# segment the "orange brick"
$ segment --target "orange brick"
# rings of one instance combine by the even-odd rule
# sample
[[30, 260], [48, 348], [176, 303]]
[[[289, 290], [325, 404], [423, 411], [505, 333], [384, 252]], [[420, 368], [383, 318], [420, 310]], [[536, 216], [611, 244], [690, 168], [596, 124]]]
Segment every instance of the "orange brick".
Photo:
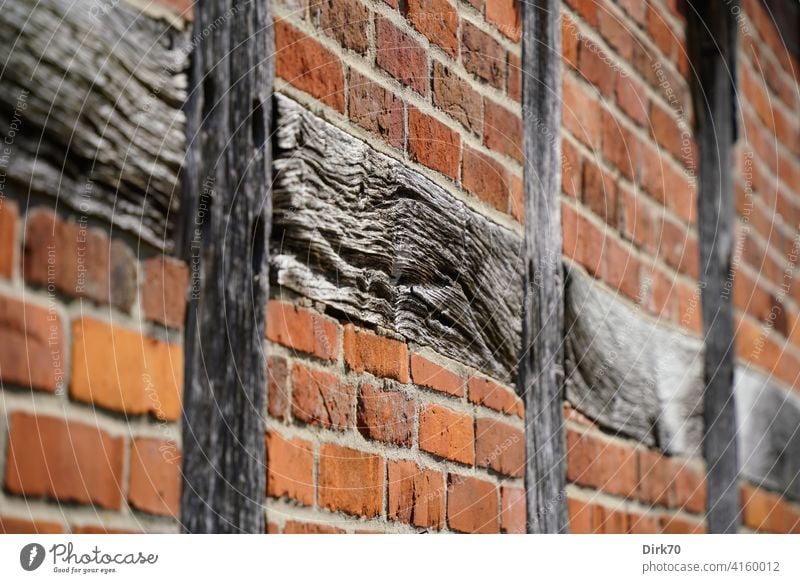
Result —
[[444, 525], [444, 477], [440, 472], [420, 468], [414, 462], [406, 460], [388, 461], [388, 515], [389, 519], [427, 528], [439, 530]]
[[522, 417], [523, 408], [521, 399], [516, 394], [491, 380], [486, 378], [471, 376], [468, 381], [469, 399], [472, 403], [485, 406], [497, 411], [511, 415], [515, 414]]
[[314, 483], [313, 472], [314, 464], [312, 444], [306, 440], [285, 438], [279, 433], [272, 431], [266, 433], [267, 463], [267, 495], [278, 498], [285, 496], [307, 506], [313, 505], [314, 496]]
[[17, 204], [5, 197], [0, 198], [0, 276], [9, 279], [12, 277], [16, 258], [17, 227], [19, 216]]
[[637, 485], [636, 454], [634, 450], [598, 438], [588, 433], [580, 433], [568, 428], [567, 433], [567, 479], [577, 484], [602, 490], [613, 495], [629, 497], [635, 493]]
[[633, 534], [656, 534], [660, 532], [660, 528], [658, 520], [654, 517], [646, 514], [629, 513], [627, 516], [627, 532]]
[[461, 414], [437, 405], [429, 405], [420, 412], [419, 429], [419, 447], [423, 450], [444, 458], [471, 465], [475, 462], [473, 423], [471, 415]]
[[383, 506], [384, 474], [384, 463], [381, 457], [332, 444], [322, 444], [320, 451], [318, 486], [318, 501], [321, 506], [330, 510], [340, 511], [353, 515], [371, 518], [380, 514]]
[[10, 493], [30, 497], [44, 496], [66, 502], [75, 502], [81, 504], [93, 504], [110, 509], [120, 509], [122, 497], [123, 438], [114, 438], [95, 427], [48, 417], [30, 415], [26, 413], [15, 412], [11, 414], [6, 466], [5, 487]]
[[460, 136], [441, 122], [423, 113], [416, 108], [408, 106], [408, 148], [411, 159], [439, 172], [452, 179], [457, 178], [460, 159]]
[[660, 519], [660, 526], [663, 534], [703, 534], [706, 530], [704, 524], [701, 522], [695, 522], [676, 516], [662, 516]]
[[669, 506], [671, 498], [672, 484], [674, 477], [669, 459], [663, 456], [659, 452], [652, 450], [639, 450], [639, 482], [637, 488], [637, 496], [644, 501], [663, 506]]
[[499, 528], [498, 519], [498, 496], [497, 489], [493, 484], [475, 478], [451, 474], [448, 477], [447, 521], [451, 529], [462, 532], [486, 534], [491, 533], [497, 533]]
[[506, 533], [515, 534], [524, 534], [527, 532], [526, 525], [526, 503], [525, 492], [523, 489], [501, 486], [501, 531]]
[[343, 430], [354, 426], [355, 388], [341, 380], [336, 376], [326, 372], [310, 369], [296, 362], [292, 369], [292, 413], [295, 418], [303, 422], [339, 430]]
[[270, 300], [268, 304], [267, 317], [267, 330], [266, 334], [268, 339], [298, 351], [310, 354], [324, 360], [334, 361], [338, 358], [339, 350], [339, 327], [337, 322], [313, 311], [275, 300]]
[[344, 358], [349, 368], [357, 372], [368, 372], [380, 377], [392, 378], [404, 383], [409, 382], [409, 370], [408, 351], [406, 345], [399, 341], [376, 335], [365, 330], [358, 329], [351, 325], [346, 325], [344, 335]]
[[627, 517], [626, 513], [622, 511], [605, 507], [600, 505], [592, 505], [592, 532], [596, 534], [602, 533], [607, 534], [624, 534], [628, 531]]
[[60, 534], [64, 533], [64, 527], [59, 523], [47, 521], [21, 519], [5, 516], [0, 516], [0, 534]]
[[500, 32], [514, 42], [519, 42], [521, 38], [521, 8], [518, 0], [491, 0], [486, 5], [486, 20], [497, 27]]
[[303, 523], [295, 521], [287, 521], [284, 527], [284, 534], [344, 534], [346, 531], [342, 529], [328, 525], [309, 523]]
[[72, 357], [73, 371], [70, 386], [70, 397], [83, 402], [93, 403], [104, 408], [135, 415], [151, 413], [158, 419], [177, 420], [181, 413], [181, 393], [183, 381], [183, 354], [180, 346], [143, 336], [135, 332], [87, 317], [73, 322], [73, 348]]
[[189, 273], [185, 262], [159, 256], [147, 260], [144, 265], [144, 282], [142, 292], [142, 308], [147, 319], [156, 321], [170, 327], [182, 328], [185, 320], [187, 290]]
[[181, 483], [181, 454], [175, 443], [151, 438], [135, 438], [132, 444], [130, 462], [130, 477], [128, 499], [132, 507], [149, 513], [175, 517], [179, 515]]
[[575, 498], [569, 497], [567, 501], [567, 506], [569, 518], [570, 532], [573, 534], [590, 534], [592, 531], [592, 524], [591, 505]]
[[525, 446], [524, 433], [520, 430], [509, 425], [490, 419], [480, 418], [476, 420], [475, 435], [476, 465], [490, 468], [501, 474], [514, 477], [523, 477], [525, 468]]
[[405, 447], [411, 447], [414, 429], [414, 422], [416, 406], [413, 400], [399, 391], [382, 391], [377, 389], [370, 384], [364, 383], [361, 388], [358, 402], [357, 419], [357, 426], [362, 435], [368, 438]]
[[460, 397], [464, 395], [464, 381], [462, 377], [451, 371], [437, 364], [418, 354], [412, 354], [410, 362], [411, 368], [411, 376], [412, 380], [415, 384], [420, 385], [455, 396]]
[[705, 512], [706, 500], [706, 484], [704, 475], [687, 466], [683, 463], [675, 460], [673, 464], [675, 479], [674, 488], [675, 494], [674, 505], [686, 511], [699, 514]]

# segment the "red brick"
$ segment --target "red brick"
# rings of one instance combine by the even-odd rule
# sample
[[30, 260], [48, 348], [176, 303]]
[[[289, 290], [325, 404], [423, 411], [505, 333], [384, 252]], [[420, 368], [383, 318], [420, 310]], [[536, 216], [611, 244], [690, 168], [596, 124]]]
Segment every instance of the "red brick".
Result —
[[484, 99], [484, 144], [489, 148], [499, 153], [507, 155], [521, 162], [523, 158], [522, 127], [522, 120], [518, 115], [491, 101]]
[[0, 534], [60, 534], [64, 533], [64, 527], [59, 523], [47, 521], [22, 519], [5, 516], [0, 516]]
[[526, 525], [526, 497], [524, 489], [501, 486], [501, 531], [505, 533], [514, 534], [524, 534], [527, 532]]
[[674, 286], [677, 293], [679, 324], [683, 327], [699, 334], [703, 332], [703, 327], [701, 303], [701, 293], [699, 288], [694, 285], [687, 285], [679, 282]]
[[376, 335], [368, 331], [356, 328], [352, 325], [346, 325], [344, 335], [344, 358], [349, 368], [357, 372], [369, 372], [376, 376], [396, 379], [402, 383], [407, 383], [409, 379], [409, 372], [408, 351], [405, 344], [396, 340]]
[[631, 534], [656, 534], [660, 533], [659, 521], [653, 516], [645, 514], [629, 513], [627, 516], [627, 532]]
[[510, 209], [512, 217], [520, 223], [524, 223], [525, 219], [524, 186], [522, 178], [517, 175], [511, 175], [511, 196]]
[[289, 439], [274, 431], [270, 431], [266, 433], [267, 463], [267, 494], [272, 497], [279, 498], [285, 496], [302, 504], [308, 506], [312, 505], [314, 500], [314, 479], [313, 475], [314, 465], [313, 445], [309, 442], [298, 438]]
[[602, 110], [603, 142], [603, 156], [629, 180], [634, 180], [636, 169], [639, 165], [641, 156], [640, 143], [635, 134], [624, 125], [607, 110]]
[[588, 433], [580, 433], [568, 428], [567, 433], [567, 479], [576, 484], [601, 490], [616, 496], [630, 497], [636, 492], [637, 482], [637, 457], [633, 450], [614, 443], [602, 440]]
[[598, 11], [598, 6], [596, 0], [566, 0], [566, 3], [594, 29], [598, 23], [597, 15]]
[[617, 79], [615, 95], [618, 106], [635, 122], [640, 126], [646, 126], [648, 119], [649, 100], [642, 85], [632, 77], [628, 76], [619, 76]]
[[269, 522], [268, 522], [265, 527], [265, 533], [268, 534], [280, 534], [281, 530], [279, 525], [275, 523]]
[[298, 351], [310, 354], [327, 361], [336, 361], [339, 353], [339, 326], [335, 321], [310, 310], [298, 307], [275, 300], [270, 300], [268, 304], [267, 317], [267, 328], [266, 335], [268, 339]]
[[682, 138], [681, 129], [678, 121], [674, 118], [674, 113], [652, 103], [650, 109], [650, 130], [654, 139], [658, 142], [658, 144], [679, 159], [681, 156]]
[[132, 443], [130, 458], [130, 477], [128, 499], [132, 507], [149, 513], [167, 516], [177, 517], [179, 513], [181, 485], [181, 454], [175, 443], [151, 438], [135, 438]]
[[320, 452], [318, 487], [318, 501], [321, 507], [336, 511], [342, 511], [349, 514], [371, 518], [381, 513], [383, 502], [384, 478], [384, 463], [381, 457], [332, 444], [322, 444]]
[[611, 287], [619, 291], [632, 300], [637, 301], [640, 297], [640, 286], [641, 262], [630, 250], [627, 245], [609, 236], [606, 241], [605, 257], [606, 261], [605, 270], [605, 279]]
[[413, 462], [408, 460], [388, 461], [388, 519], [394, 520], [424, 528], [441, 529], [444, 523], [444, 502], [445, 494], [444, 477], [440, 472], [421, 468]]
[[476, 465], [489, 468], [501, 474], [514, 477], [523, 477], [525, 466], [525, 443], [523, 431], [511, 426], [491, 419], [479, 418], [476, 422], [475, 433]]
[[648, 36], [659, 48], [664, 55], [668, 57], [672, 57], [675, 44], [675, 34], [671, 29], [664, 16], [652, 4], [648, 4], [647, 25]]
[[471, 465], [475, 462], [474, 441], [474, 432], [472, 418], [469, 414], [461, 414], [437, 405], [429, 405], [421, 410], [419, 422], [419, 447], [423, 450], [444, 458]]
[[0, 378], [4, 383], [18, 385], [24, 388], [38, 389], [52, 392], [63, 383], [66, 372], [65, 352], [61, 322], [58, 314], [41, 307], [6, 297], [0, 296]]
[[602, 118], [601, 109], [597, 97], [591, 94], [569, 75], [565, 75], [562, 80], [563, 116], [563, 125], [568, 130], [580, 141], [594, 151], [600, 148], [602, 132]]
[[486, 6], [486, 20], [490, 23], [496, 26], [499, 31], [514, 42], [519, 42], [521, 38], [521, 8], [518, 0], [491, 0]]
[[422, 95], [427, 95], [428, 85], [428, 60], [427, 53], [423, 47], [409, 35], [397, 28], [385, 18], [377, 17], [376, 22], [376, 40], [377, 44], [376, 57], [376, 64], [399, 81]]
[[383, 139], [396, 148], [402, 148], [404, 143], [403, 112], [404, 106], [401, 99], [388, 90], [351, 69], [350, 73], [349, 94], [349, 114], [351, 121]]
[[582, 191], [584, 203], [590, 208], [593, 213], [610, 225], [617, 225], [617, 196], [615, 179], [592, 161], [588, 158], [583, 165]]
[[591, 505], [570, 496], [567, 500], [567, 506], [569, 518], [570, 533], [575, 534], [592, 534], [592, 520]]
[[507, 92], [508, 96], [515, 101], [520, 102], [522, 97], [522, 67], [521, 58], [510, 53], [508, 55], [508, 69]]
[[288, 381], [289, 377], [287, 360], [282, 357], [272, 356], [268, 358], [267, 370], [268, 378], [268, 414], [279, 419], [285, 419], [288, 413], [289, 397]]
[[[621, 21], [617, 15], [602, 7], [598, 12], [598, 22], [600, 34], [612, 48], [615, 51], [626, 61], [631, 61], [633, 57], [633, 48], [634, 44], [640, 42], [634, 36], [627, 26]], [[615, 61], [619, 58], [614, 56], [610, 58]]]
[[136, 415], [151, 413], [158, 419], [177, 420], [181, 413], [181, 394], [183, 382], [183, 354], [180, 346], [140, 335], [136, 332], [87, 317], [73, 322], [72, 376], [70, 386], [70, 394], [73, 399], [89, 403], [115, 411]]
[[509, 195], [508, 174], [504, 167], [489, 156], [470, 147], [465, 144], [463, 153], [462, 182], [465, 189], [492, 207], [503, 212], [507, 212], [509, 205]]
[[592, 505], [592, 533], [598, 534], [602, 533], [607, 534], [626, 534], [628, 527], [628, 521], [626, 513], [619, 510], [613, 509], [598, 505]]
[[170, 327], [182, 328], [185, 320], [188, 279], [188, 268], [184, 262], [159, 256], [147, 260], [144, 265], [144, 281], [142, 293], [142, 308], [147, 319], [156, 321]]
[[110, 534], [141, 534], [141, 531], [111, 528], [101, 525], [73, 525], [71, 528], [71, 534], [103, 534], [101, 535]]
[[282, 20], [276, 20], [274, 25], [276, 50], [276, 75], [337, 111], [343, 114], [345, 102], [343, 66], [339, 59], [315, 40], [309, 37]]
[[623, 189], [621, 195], [623, 210], [622, 219], [623, 227], [622, 231], [625, 237], [653, 256], [656, 251], [656, 231], [653, 214], [650, 206], [642, 197], [627, 189]]
[[460, 136], [444, 124], [412, 107], [408, 107], [408, 148], [411, 159], [443, 174], [452, 179], [457, 177], [460, 159]]
[[12, 277], [16, 258], [17, 227], [19, 216], [17, 204], [3, 196], [0, 200], [0, 276], [9, 279]]
[[489, 35], [465, 20], [462, 24], [461, 47], [461, 56], [463, 64], [467, 71], [486, 81], [492, 86], [501, 90], [505, 84], [505, 62], [506, 58], [505, 51], [500, 44]]
[[358, 0], [323, 0], [309, 3], [311, 21], [317, 23], [317, 27], [325, 34], [335, 39], [344, 47], [363, 54], [367, 51], [369, 46], [368, 29], [370, 17], [370, 10]]
[[702, 523], [692, 521], [676, 516], [662, 516], [660, 519], [660, 525], [663, 534], [705, 534], [705, 527]]
[[471, 477], [449, 474], [448, 480], [447, 518], [448, 524], [453, 530], [469, 533], [489, 534], [498, 532], [498, 502], [497, 489], [493, 484]]
[[577, 212], [572, 206], [562, 203], [562, 230], [564, 255], [576, 261], [585, 267], [589, 273], [595, 276], [602, 275], [605, 244], [604, 235], [600, 229], [582, 213]]
[[656, 451], [648, 450], [639, 450], [639, 482], [637, 488], [637, 496], [644, 501], [663, 506], [668, 506], [670, 502], [670, 495], [674, 478], [668, 459]]
[[686, 511], [699, 514], [705, 512], [706, 502], [706, 484], [704, 475], [681, 462], [675, 461], [673, 464], [675, 479], [674, 484], [675, 498], [673, 501], [676, 507], [680, 508]]
[[469, 400], [473, 403], [485, 406], [497, 411], [511, 415], [515, 414], [522, 417], [522, 401], [516, 394], [502, 386], [489, 379], [473, 376], [468, 379]]
[[10, 493], [31, 497], [44, 496], [62, 501], [83, 504], [93, 503], [104, 508], [119, 509], [122, 501], [122, 475], [124, 438], [114, 438], [95, 427], [48, 417], [39, 417], [15, 411], [11, 414], [6, 466], [5, 487]]
[[355, 389], [332, 374], [317, 370], [310, 369], [296, 362], [292, 369], [292, 413], [295, 418], [303, 422], [339, 430], [343, 430], [354, 426]]
[[346, 531], [340, 528], [334, 527], [329, 525], [309, 523], [305, 523], [294, 521], [287, 521], [284, 527], [283, 534], [344, 534]]
[[577, 198], [582, 189], [582, 185], [583, 165], [582, 158], [576, 147], [569, 141], [562, 138], [561, 142], [562, 150], [561, 168], [562, 172], [562, 188], [563, 192], [574, 198]]
[[458, 22], [458, 17], [455, 9], [448, 0], [409, 0], [405, 3], [406, 17], [410, 23], [433, 43], [439, 46], [452, 56], [456, 57], [458, 53], [458, 40], [457, 36]]
[[129, 312], [137, 298], [139, 287], [137, 269], [138, 264], [133, 252], [126, 244], [119, 240], [112, 240], [110, 246], [110, 279], [109, 283], [110, 303], [124, 312]]
[[561, 56], [564, 63], [573, 69], [577, 68], [578, 56], [578, 46], [580, 37], [580, 33], [573, 19], [566, 14], [562, 14], [561, 19]]
[[382, 391], [365, 382], [361, 388], [358, 402], [357, 419], [357, 426], [362, 435], [368, 438], [405, 447], [410, 447], [412, 443], [414, 427], [414, 420], [416, 408], [415, 402], [410, 397], [399, 391]]
[[466, 128], [477, 135], [482, 133], [482, 125], [481, 96], [464, 80], [456, 75], [450, 68], [438, 61], [434, 61], [432, 75], [433, 101], [436, 106], [458, 121]]
[[412, 354], [410, 359], [412, 381], [416, 384], [452, 395], [460, 397], [464, 395], [464, 379], [457, 374], [431, 361], [419, 354]]
[[592, 41], [582, 37], [579, 42], [578, 53], [578, 68], [581, 74], [600, 91], [601, 94], [607, 98], [611, 96], [614, 90], [619, 73], [613, 64], [613, 58], [598, 45]]

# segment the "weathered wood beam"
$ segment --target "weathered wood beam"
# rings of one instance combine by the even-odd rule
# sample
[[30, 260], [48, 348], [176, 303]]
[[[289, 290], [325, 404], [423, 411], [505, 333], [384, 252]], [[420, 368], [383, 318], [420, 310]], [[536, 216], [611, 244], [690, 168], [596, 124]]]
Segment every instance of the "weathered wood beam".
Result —
[[733, 12], [739, 2], [691, 2], [688, 8], [688, 33], [690, 61], [693, 68], [692, 90], [699, 158], [698, 208], [699, 241], [701, 264], [702, 311], [705, 339], [704, 439], [703, 450], [707, 468], [708, 497], [707, 508], [708, 531], [712, 533], [737, 532], [739, 527], [739, 472], [736, 435], [737, 427], [733, 385], [735, 353], [731, 295], [733, 277], [731, 261], [734, 235], [734, 209], [732, 175], [733, 162], [733, 144], [736, 137], [735, 78], [737, 42], [737, 28]]
[[562, 247], [560, 217], [561, 166], [560, 162], [561, 84], [560, 70], [561, 56], [560, 0], [536, 0], [523, 3], [523, 117], [525, 121], [524, 145], [525, 271], [525, 294], [522, 324], [522, 347], [519, 366], [518, 386], [525, 403], [527, 461], [525, 474], [527, 502], [527, 531], [534, 533], [554, 533], [567, 531], [565, 483], [565, 450], [563, 425], [563, 304]]
[[192, 293], [185, 342], [185, 390], [183, 428], [183, 487], [181, 503], [182, 527], [189, 532], [263, 532], [265, 487], [264, 411], [266, 396], [266, 371], [263, 345], [268, 287], [267, 266], [270, 223], [271, 150], [270, 146], [272, 25], [267, 2], [244, 0], [210, 0], [195, 4], [195, 47], [188, 129], [187, 197], [193, 198], [194, 215], [189, 217], [188, 260], [201, 271], [192, 276]]
[[[185, 116], [181, 109], [186, 96], [186, 73], [189, 51], [189, 36], [118, 1], [105, 5], [67, 0], [5, 3], [0, 11], [0, 59], [3, 64], [0, 88], [0, 128], [6, 136], [14, 123], [11, 151], [3, 164], [8, 180], [26, 194], [46, 195], [78, 212], [106, 220], [161, 249], [171, 251], [180, 204], [180, 175], [185, 149]], [[15, 109], [21, 118], [14, 121]]]

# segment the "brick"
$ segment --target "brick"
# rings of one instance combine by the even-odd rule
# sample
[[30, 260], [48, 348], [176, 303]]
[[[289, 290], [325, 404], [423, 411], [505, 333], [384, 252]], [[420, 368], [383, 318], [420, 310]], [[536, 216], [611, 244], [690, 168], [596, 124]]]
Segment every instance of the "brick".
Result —
[[286, 419], [288, 413], [289, 397], [289, 379], [288, 364], [286, 358], [275, 356], [269, 356], [267, 364], [268, 384], [267, 388], [268, 392], [268, 412], [270, 416], [280, 419]]
[[563, 125], [568, 130], [581, 142], [594, 151], [599, 149], [601, 145], [602, 129], [602, 115], [600, 106], [596, 96], [592, 95], [569, 75], [565, 75], [562, 79], [563, 119]]
[[522, 67], [521, 58], [509, 52], [508, 57], [508, 68], [507, 93], [510, 98], [515, 101], [520, 102], [522, 97]]
[[474, 431], [472, 417], [467, 414], [461, 414], [446, 408], [436, 405], [429, 405], [421, 410], [419, 422], [419, 445], [420, 449], [444, 458], [471, 465], [475, 462], [474, 445]]
[[458, 23], [458, 17], [455, 9], [448, 0], [406, 0], [405, 5], [405, 16], [412, 25], [432, 42], [454, 57], [458, 56], [458, 39], [457, 35]]
[[275, 66], [277, 75], [298, 89], [307, 93], [338, 112], [343, 113], [345, 103], [343, 66], [339, 59], [317, 41], [309, 37], [282, 20], [276, 20], [274, 26], [276, 50]]
[[527, 532], [526, 525], [526, 503], [525, 490], [506, 486], [501, 486], [501, 532], [512, 534], [524, 534]]
[[567, 506], [569, 521], [570, 533], [575, 534], [592, 534], [592, 524], [591, 505], [570, 496], [567, 500]]
[[566, 0], [566, 3], [593, 28], [597, 27], [598, 21], [597, 17], [598, 9], [596, 0]]
[[682, 136], [679, 121], [676, 120], [673, 112], [652, 103], [650, 109], [650, 131], [653, 137], [661, 147], [665, 149], [679, 159], [681, 158]]
[[335, 375], [322, 371], [310, 369], [296, 362], [292, 369], [292, 413], [295, 418], [303, 422], [338, 430], [343, 430], [354, 426], [355, 390], [352, 386], [342, 381]]
[[618, 76], [616, 84], [615, 95], [616, 101], [619, 107], [635, 122], [640, 126], [646, 127], [648, 120], [649, 100], [641, 83], [629, 76]]
[[627, 516], [627, 532], [631, 534], [656, 534], [660, 533], [660, 527], [658, 519], [652, 515], [633, 513], [629, 513]]
[[334, 527], [329, 525], [309, 523], [303, 523], [295, 521], [287, 521], [284, 527], [283, 534], [344, 534], [346, 531], [340, 528]]
[[110, 303], [124, 312], [129, 313], [137, 297], [138, 289], [137, 261], [131, 249], [124, 242], [117, 240], [112, 240], [110, 246]]
[[357, 418], [357, 426], [362, 435], [368, 438], [404, 447], [411, 447], [414, 429], [414, 422], [416, 407], [415, 402], [411, 398], [399, 391], [381, 391], [368, 383], [364, 383], [361, 388], [358, 401]]
[[476, 134], [482, 134], [482, 103], [481, 97], [466, 81], [459, 77], [450, 68], [438, 61], [434, 61], [432, 72], [433, 102], [439, 108], [462, 124], [465, 128]]
[[414, 462], [408, 460], [388, 461], [388, 504], [387, 515], [389, 519], [425, 528], [429, 528], [437, 530], [441, 529], [444, 523], [445, 510], [444, 506], [445, 492], [444, 476], [440, 472], [421, 468]]
[[602, 440], [588, 433], [580, 433], [568, 428], [567, 433], [567, 480], [576, 484], [601, 490], [615, 496], [631, 497], [635, 494], [637, 486], [637, 457], [635, 452], [618, 444]]
[[519, 42], [521, 39], [521, 17], [519, 0], [491, 0], [486, 6], [486, 20], [493, 25], [504, 35], [514, 42]]
[[576, 261], [585, 267], [590, 274], [596, 276], [601, 276], [603, 268], [603, 254], [605, 246], [605, 240], [603, 232], [591, 221], [584, 214], [577, 211], [572, 206], [562, 203], [562, 231], [564, 255]]
[[4, 384], [13, 384], [25, 388], [37, 389], [52, 392], [63, 384], [66, 372], [65, 352], [61, 321], [57, 313], [49, 311], [45, 308], [0, 295], [0, 377]]
[[370, 10], [358, 0], [323, 0], [311, 2], [309, 7], [311, 19], [323, 33], [335, 39], [344, 47], [363, 54], [367, 51], [369, 46], [368, 29], [370, 17]]
[[525, 465], [525, 441], [523, 431], [509, 425], [490, 419], [480, 418], [476, 420], [475, 435], [476, 465], [489, 468], [501, 474], [513, 477], [523, 477]]
[[276, 431], [270, 431], [266, 433], [267, 467], [267, 495], [277, 498], [286, 497], [307, 506], [312, 506], [314, 499], [314, 456], [312, 443], [298, 438], [286, 438]]
[[181, 454], [175, 443], [151, 438], [135, 438], [132, 443], [130, 458], [130, 475], [128, 499], [132, 507], [148, 513], [174, 517], [179, 516], [181, 483]]
[[280, 534], [281, 532], [280, 526], [276, 523], [268, 522], [265, 527], [265, 533], [268, 534]]
[[10, 279], [13, 275], [16, 258], [17, 233], [19, 216], [18, 207], [16, 203], [3, 196], [0, 200], [0, 277]]
[[44, 496], [64, 502], [75, 502], [81, 504], [93, 504], [110, 509], [119, 509], [122, 501], [122, 475], [124, 438], [113, 438], [98, 428], [54, 418], [30, 415], [26, 413], [15, 412], [11, 414], [6, 464], [5, 488], [11, 493], [28, 497]]
[[613, 59], [598, 45], [592, 41], [581, 37], [578, 48], [578, 69], [585, 79], [595, 86], [606, 99], [613, 94], [619, 72], [613, 63]]
[[30, 520], [15, 518], [7, 516], [0, 516], [0, 534], [60, 534], [64, 533], [64, 528], [60, 523], [40, 520]]
[[615, 179], [596, 164], [590, 158], [583, 163], [582, 189], [584, 202], [594, 214], [612, 226], [617, 224], [617, 195]]
[[706, 482], [703, 474], [689, 467], [684, 463], [675, 461], [673, 464], [675, 478], [674, 485], [675, 499], [672, 501], [676, 507], [689, 512], [700, 514], [705, 511], [706, 503]]
[[511, 175], [511, 193], [510, 210], [512, 217], [520, 223], [524, 223], [525, 219], [524, 186], [522, 178], [517, 175]]
[[116, 411], [134, 415], [150, 413], [160, 420], [176, 421], [181, 415], [181, 394], [183, 382], [183, 354], [180, 346], [141, 335], [134, 331], [111, 325], [96, 319], [86, 317], [73, 322], [72, 375], [70, 386], [70, 396], [74, 399]]
[[522, 121], [518, 115], [491, 101], [484, 99], [484, 143], [488, 148], [511, 157], [520, 162], [523, 160]]
[[624, 125], [607, 110], [602, 110], [603, 146], [603, 156], [629, 180], [634, 180], [635, 172], [640, 163], [641, 154], [640, 143], [635, 134]]
[[[598, 22], [599, 32], [609, 45], [615, 51], [621, 56], [623, 60], [630, 62], [633, 57], [633, 47], [638, 41], [626, 25], [622, 23], [617, 15], [604, 8], [598, 11]], [[615, 61], [619, 58], [617, 57], [610, 57]]]
[[626, 244], [620, 242], [614, 238], [608, 237], [606, 241], [605, 258], [605, 279], [611, 287], [619, 291], [632, 300], [636, 301], [640, 300], [640, 276], [642, 267], [640, 261], [630, 250]]
[[452, 179], [457, 177], [460, 159], [460, 136], [441, 122], [413, 107], [408, 107], [408, 148], [411, 159], [439, 172]]
[[522, 418], [522, 401], [517, 395], [508, 389], [487, 378], [472, 376], [468, 381], [469, 400], [473, 403], [485, 406], [497, 411], [511, 415], [516, 414]]
[[663, 506], [668, 506], [674, 478], [668, 459], [656, 451], [648, 450], [639, 450], [639, 481], [636, 494], [641, 500]]
[[464, 395], [464, 380], [461, 376], [442, 366], [441, 366], [419, 354], [412, 354], [410, 360], [412, 381], [416, 384], [442, 392], [451, 395], [460, 397]]
[[376, 335], [368, 331], [356, 328], [352, 325], [346, 325], [344, 333], [344, 357], [348, 367], [355, 372], [368, 372], [379, 377], [392, 378], [406, 384], [409, 380], [408, 350], [405, 344], [396, 340]]
[[146, 318], [174, 328], [182, 328], [185, 320], [187, 291], [189, 274], [187, 266], [184, 262], [169, 258], [157, 256], [147, 260], [144, 264], [144, 282], [142, 292], [142, 308]]
[[627, 531], [627, 516], [625, 512], [599, 505], [592, 505], [592, 533], [599, 534], [625, 534]]
[[574, 198], [577, 198], [582, 189], [583, 162], [580, 154], [575, 146], [569, 141], [562, 138], [561, 142], [562, 150], [561, 166], [562, 176], [562, 188], [563, 192]]
[[685, 328], [699, 334], [703, 332], [703, 327], [701, 303], [701, 290], [695, 285], [687, 285], [679, 282], [674, 286], [677, 293], [678, 311], [678, 323]]
[[131, 530], [110, 528], [102, 525], [73, 525], [71, 528], [71, 533], [76, 534], [141, 534], [141, 531], [137, 531]]
[[397, 148], [402, 148], [404, 143], [404, 130], [403, 101], [392, 92], [351, 69], [350, 73], [349, 94], [349, 114], [351, 121], [386, 141], [391, 145]]
[[578, 57], [578, 48], [580, 37], [580, 33], [573, 19], [568, 15], [562, 13], [561, 20], [561, 54], [562, 60], [565, 64], [574, 69], [577, 67]]
[[489, 156], [470, 147], [465, 144], [463, 152], [462, 173], [462, 182], [465, 189], [492, 207], [502, 212], [507, 212], [509, 205], [509, 195], [508, 174], [504, 167]]
[[704, 534], [706, 530], [704, 525], [700, 522], [695, 522], [676, 516], [662, 516], [659, 521], [662, 533], [665, 534]]
[[471, 477], [449, 474], [448, 479], [447, 519], [449, 527], [454, 530], [467, 533], [489, 534], [498, 532], [498, 508], [497, 489], [493, 484]]
[[484, 80], [497, 89], [502, 89], [505, 84], [505, 51], [500, 44], [489, 35], [465, 20], [462, 24], [461, 45], [461, 58], [466, 70]]
[[656, 235], [655, 220], [650, 206], [642, 197], [627, 189], [623, 189], [621, 197], [623, 210], [621, 218], [622, 222], [622, 233], [629, 240], [652, 255], [656, 254]]
[[654, 42], [665, 56], [672, 57], [675, 43], [675, 34], [671, 29], [665, 18], [653, 5], [648, 3], [647, 24], [647, 30], [649, 38]]
[[269, 300], [267, 314], [267, 326], [266, 335], [269, 340], [328, 361], [334, 361], [338, 359], [339, 349], [339, 327], [337, 322], [313, 311], [275, 300]]
[[343, 512], [353, 515], [371, 518], [380, 514], [382, 510], [384, 483], [384, 463], [381, 457], [332, 444], [322, 444], [320, 451], [318, 486], [318, 501], [321, 506], [330, 510]]
[[399, 29], [386, 19], [377, 17], [375, 22], [377, 47], [376, 54], [376, 61], [377, 65], [403, 84], [408, 86], [423, 96], [427, 95], [428, 85], [428, 60], [427, 53], [423, 47], [409, 35]]

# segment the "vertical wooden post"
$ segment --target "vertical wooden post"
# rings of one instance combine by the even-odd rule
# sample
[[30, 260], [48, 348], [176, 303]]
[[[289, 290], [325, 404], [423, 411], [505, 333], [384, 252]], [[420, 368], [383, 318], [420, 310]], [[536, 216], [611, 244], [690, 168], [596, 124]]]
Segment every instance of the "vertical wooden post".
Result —
[[185, 377], [183, 426], [184, 476], [181, 509], [183, 528], [189, 532], [264, 532], [265, 456], [263, 411], [265, 406], [266, 375], [264, 351], [265, 306], [268, 294], [267, 261], [271, 211], [271, 152], [270, 148], [272, 24], [266, 0], [205, 0], [195, 5], [192, 93], [188, 105], [188, 148], [184, 187], [188, 211], [184, 242], [192, 273], [191, 298], [185, 338]]
[[561, 169], [560, 158], [561, 91], [560, 67], [561, 63], [560, 0], [534, 0], [523, 3], [523, 84], [525, 236], [525, 293], [522, 348], [518, 382], [525, 404], [527, 462], [525, 475], [527, 498], [527, 531], [533, 533], [564, 533], [567, 528], [565, 481], [565, 451], [563, 429], [563, 284], [560, 212]]
[[734, 208], [732, 178], [733, 146], [736, 138], [735, 75], [737, 42], [734, 12], [737, 2], [694, 2], [688, 6], [690, 61], [694, 70], [693, 95], [699, 157], [699, 180], [698, 189], [702, 306], [705, 340], [704, 438], [703, 451], [707, 466], [707, 513], [708, 531], [712, 533], [738, 532], [739, 524], [738, 456], [733, 386], [734, 364], [734, 333], [731, 301], [732, 281], [731, 259], [734, 235]]

